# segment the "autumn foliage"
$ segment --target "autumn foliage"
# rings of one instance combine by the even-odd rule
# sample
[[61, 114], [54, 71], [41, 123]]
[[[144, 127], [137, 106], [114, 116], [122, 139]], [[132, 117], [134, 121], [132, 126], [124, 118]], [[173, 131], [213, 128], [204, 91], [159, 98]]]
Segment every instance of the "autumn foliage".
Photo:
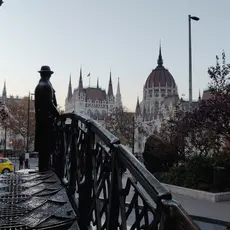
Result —
[[[179, 105], [175, 113], [170, 119], [163, 123], [159, 134], [163, 139], [168, 141], [177, 151], [179, 155], [183, 157], [178, 166], [175, 165], [169, 169], [168, 177], [166, 182], [187, 187], [198, 189], [203, 189], [209, 191], [224, 191], [229, 189], [230, 176], [230, 101], [230, 65], [225, 62], [225, 54], [223, 51], [221, 59], [221, 64], [218, 55], [216, 58], [216, 66], [213, 66], [208, 69], [208, 73], [210, 77], [209, 89], [210, 97], [197, 102], [197, 107], [191, 111], [187, 112], [184, 112]], [[217, 177], [216, 174], [217, 166], [221, 166], [226, 173], [227, 174]], [[224, 181], [219, 187], [215, 185], [216, 181]]]
[[225, 63], [225, 54], [223, 51], [222, 56], [222, 64], [218, 63], [220, 58], [216, 57], [216, 66], [208, 68], [208, 73], [211, 80], [209, 85], [209, 89], [211, 92], [211, 96], [209, 99], [200, 101], [195, 109], [190, 112], [183, 112], [179, 107], [175, 114], [167, 122], [163, 124], [160, 132], [162, 137], [166, 138], [169, 142], [177, 148], [179, 153], [188, 156], [193, 155], [212, 156], [220, 153], [223, 149], [227, 147], [230, 139], [230, 75], [229, 77], [230, 69], [230, 65]]
[[105, 119], [105, 121], [106, 129], [107, 129], [121, 140], [121, 142], [130, 146], [132, 145], [133, 130], [134, 124], [135, 126], [133, 119], [134, 114], [129, 112], [128, 111], [126, 108], [122, 107], [115, 107]]
[[[1, 120], [0, 118], [0, 123], [2, 127], [6, 127], [8, 132], [7, 133], [10, 137], [10, 143], [11, 143], [14, 150], [21, 150], [25, 149], [25, 144], [27, 141], [27, 135], [28, 113], [28, 98], [26, 97], [21, 99], [12, 98], [8, 98], [7, 101], [6, 106], [1, 106], [1, 114], [3, 114], [3, 116]], [[30, 104], [30, 108], [29, 113], [30, 111], [29, 122], [29, 145], [32, 145], [34, 141], [35, 125], [35, 119], [34, 106], [32, 101]]]

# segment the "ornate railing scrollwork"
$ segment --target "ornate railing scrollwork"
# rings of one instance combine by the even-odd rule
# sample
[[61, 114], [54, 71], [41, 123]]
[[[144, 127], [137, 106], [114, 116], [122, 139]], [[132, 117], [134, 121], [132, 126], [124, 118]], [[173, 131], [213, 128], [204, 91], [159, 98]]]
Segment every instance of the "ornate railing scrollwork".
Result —
[[171, 195], [149, 171], [121, 144], [118, 138], [113, 135], [93, 120], [76, 114], [62, 114], [56, 124], [56, 150], [52, 157], [52, 166], [66, 185], [68, 189], [68, 193], [79, 217], [79, 225], [82, 230], [89, 229], [90, 226], [94, 226], [98, 229], [107, 229], [111, 230], [124, 229], [145, 229], [178, 230], [185, 229], [194, 230], [199, 228], [177, 202], [173, 201]]

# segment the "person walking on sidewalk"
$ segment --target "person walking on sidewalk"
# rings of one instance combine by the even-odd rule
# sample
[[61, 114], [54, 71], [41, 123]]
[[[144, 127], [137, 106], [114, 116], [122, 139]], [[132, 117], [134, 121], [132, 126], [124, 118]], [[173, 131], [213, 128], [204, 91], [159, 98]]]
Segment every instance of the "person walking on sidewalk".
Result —
[[23, 169], [24, 161], [24, 154], [20, 154], [19, 157], [19, 170]]

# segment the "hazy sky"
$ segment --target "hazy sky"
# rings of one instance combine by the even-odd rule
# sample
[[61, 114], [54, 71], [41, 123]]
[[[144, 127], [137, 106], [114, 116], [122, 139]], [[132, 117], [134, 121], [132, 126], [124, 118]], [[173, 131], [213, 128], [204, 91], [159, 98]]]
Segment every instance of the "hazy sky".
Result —
[[123, 102], [130, 110], [135, 107], [137, 95], [142, 99], [143, 86], [149, 74], [156, 66], [160, 40], [162, 45], [162, 52], [164, 64], [175, 78], [180, 94], [185, 94], [188, 98], [188, 14], [200, 17], [200, 22], [192, 21], [193, 73], [193, 95], [195, 99], [198, 95], [198, 91], [206, 87], [209, 80], [207, 73], [207, 68], [215, 63], [215, 56], [225, 50], [228, 62], [230, 58], [229, 26], [230, 18], [229, 14], [230, 0], [112, 0], [6, 0], [0, 9], [0, 87], [3, 88], [4, 78], [7, 82], [7, 94], [23, 96], [27, 95], [29, 91], [33, 91], [39, 79], [38, 71], [42, 65], [50, 65], [54, 72], [51, 81], [56, 90], [58, 102], [63, 107], [67, 91], [69, 76], [71, 72], [73, 85], [75, 89], [78, 83], [80, 66], [82, 65], [84, 77], [84, 85], [88, 86], [89, 82], [86, 76], [91, 71], [91, 86], [96, 85], [96, 78], [100, 78], [100, 85], [104, 88], [108, 89], [109, 72], [111, 67], [114, 91], [116, 91], [117, 80], [119, 76]]

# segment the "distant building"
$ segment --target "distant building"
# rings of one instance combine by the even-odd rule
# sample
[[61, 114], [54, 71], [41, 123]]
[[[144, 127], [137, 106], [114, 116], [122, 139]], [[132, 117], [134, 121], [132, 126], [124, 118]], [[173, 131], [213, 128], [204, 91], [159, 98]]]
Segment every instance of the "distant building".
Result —
[[[137, 99], [136, 110], [136, 122], [139, 126], [135, 132], [135, 151], [142, 155], [144, 148], [145, 142], [149, 135], [157, 131], [160, 127], [163, 121], [167, 120], [175, 111], [175, 109], [179, 107], [185, 111], [189, 111], [189, 102], [185, 100], [179, 98], [178, 92], [178, 88], [175, 80], [172, 74], [164, 67], [161, 49], [160, 45], [156, 68], [150, 73], [145, 82], [143, 89], [143, 100], [139, 103], [139, 98]], [[197, 108], [198, 103], [201, 99], [200, 94], [198, 101], [192, 101], [192, 108]], [[205, 91], [203, 95], [205, 95]]]
[[120, 88], [119, 79], [118, 77], [117, 91], [115, 96], [113, 92], [112, 75], [110, 71], [108, 90], [107, 92], [99, 86], [99, 80], [97, 79], [97, 87], [84, 87], [82, 77], [82, 69], [80, 69], [80, 73], [78, 87], [72, 91], [71, 77], [70, 76], [68, 91], [67, 96], [65, 102], [65, 112], [74, 112], [80, 114], [84, 114], [96, 120], [101, 123], [105, 120], [106, 116], [111, 112], [114, 107], [122, 107], [122, 102]]
[[[26, 109], [25, 114], [27, 114], [27, 110], [28, 96], [23, 97], [15, 96], [9, 95], [11, 96], [7, 96], [6, 82], [4, 82], [4, 84], [2, 94], [0, 97], [0, 102], [2, 102], [7, 108], [14, 105], [13, 104], [27, 103], [26, 104], [26, 105], [22, 107]], [[0, 149], [4, 149], [5, 141], [5, 134], [6, 136], [6, 149], [12, 149], [12, 140], [11, 129], [10, 131], [8, 127], [3, 127], [3, 126], [0, 122]], [[26, 127], [27, 129], [27, 117], [24, 118], [25, 121], [21, 128], [25, 133], [27, 132]], [[34, 101], [31, 97], [30, 106], [30, 112], [34, 113]], [[24, 142], [25, 142], [24, 137], [23, 139], [22, 135], [18, 134], [19, 135], [14, 136], [14, 139], [18, 141], [21, 140]], [[15, 114], [11, 114], [13, 118], [15, 115]], [[32, 116], [35, 114], [31, 115]]]

